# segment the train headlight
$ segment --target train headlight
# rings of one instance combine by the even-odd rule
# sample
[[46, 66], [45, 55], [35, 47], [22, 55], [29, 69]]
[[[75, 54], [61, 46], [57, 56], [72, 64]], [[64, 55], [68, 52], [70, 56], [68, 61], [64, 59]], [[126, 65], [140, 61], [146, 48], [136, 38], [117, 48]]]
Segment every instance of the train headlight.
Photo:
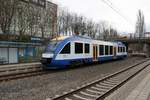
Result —
[[53, 58], [54, 54], [43, 53], [42, 56], [42, 58]]

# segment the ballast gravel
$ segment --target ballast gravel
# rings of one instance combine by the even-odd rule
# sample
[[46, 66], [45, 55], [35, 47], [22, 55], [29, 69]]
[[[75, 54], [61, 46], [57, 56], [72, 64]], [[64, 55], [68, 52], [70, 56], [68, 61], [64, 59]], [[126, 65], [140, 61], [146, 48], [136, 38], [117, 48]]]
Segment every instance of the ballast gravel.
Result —
[[3, 82], [0, 83], [0, 100], [49, 100], [47, 99], [52, 98], [56, 95], [60, 95], [64, 92], [70, 91], [70, 89], [75, 89], [76, 87], [93, 81], [104, 77], [105, 76], [111, 74], [129, 66], [143, 59], [145, 59], [141, 57], [129, 57], [123, 60], [119, 60], [115, 61], [107, 62], [100, 64], [94, 64], [86, 66], [81, 66], [76, 68], [60, 70], [53, 70], [49, 71], [49, 74], [46, 74], [39, 76], [28, 77], [26, 78], [14, 80]]

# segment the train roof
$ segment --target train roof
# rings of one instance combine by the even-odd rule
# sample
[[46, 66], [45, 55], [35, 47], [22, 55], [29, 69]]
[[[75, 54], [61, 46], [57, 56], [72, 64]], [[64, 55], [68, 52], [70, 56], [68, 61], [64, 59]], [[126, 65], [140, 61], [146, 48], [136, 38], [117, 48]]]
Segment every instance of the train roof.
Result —
[[80, 41], [85, 42], [96, 43], [100, 43], [104, 44], [113, 45], [126, 46], [121, 42], [113, 42], [109, 41], [97, 40], [91, 38], [87, 36], [80, 36], [74, 35], [72, 36], [60, 36], [56, 38], [55, 38], [51, 40], [56, 40], [60, 41], [64, 40], [69, 41]]
[[59, 40], [57, 41], [63, 40], [70, 37], [71, 36], [59, 36], [51, 40]]

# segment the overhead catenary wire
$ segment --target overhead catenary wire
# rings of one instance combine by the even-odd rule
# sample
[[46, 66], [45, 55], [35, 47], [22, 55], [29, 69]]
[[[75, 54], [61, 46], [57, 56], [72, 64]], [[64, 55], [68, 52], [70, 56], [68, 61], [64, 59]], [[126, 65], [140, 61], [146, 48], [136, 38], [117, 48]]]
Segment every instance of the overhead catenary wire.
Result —
[[126, 17], [119, 12], [120, 11], [116, 9], [118, 8], [114, 7], [113, 3], [109, 0], [100, 0], [102, 1], [114, 11], [119, 15], [126, 21], [131, 24], [132, 24]]

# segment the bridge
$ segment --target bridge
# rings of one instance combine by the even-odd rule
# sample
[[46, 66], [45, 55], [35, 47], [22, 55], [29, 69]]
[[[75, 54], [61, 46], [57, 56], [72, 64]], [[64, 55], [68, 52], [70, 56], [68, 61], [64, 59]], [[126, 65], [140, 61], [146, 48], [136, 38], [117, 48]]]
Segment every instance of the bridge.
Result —
[[120, 41], [124, 43], [127, 47], [128, 52], [131, 53], [129, 52], [134, 53], [136, 52], [137, 54], [137, 52], [140, 53], [146, 53], [144, 54], [148, 57], [150, 57], [150, 38], [149, 38], [143, 37], [145, 38], [115, 38], [110, 40], [116, 41]]
[[140, 43], [138, 42], [142, 43], [146, 43], [150, 44], [150, 38], [115, 38], [111, 40], [118, 41], [122, 41], [122, 42], [130, 44], [131, 43]]

